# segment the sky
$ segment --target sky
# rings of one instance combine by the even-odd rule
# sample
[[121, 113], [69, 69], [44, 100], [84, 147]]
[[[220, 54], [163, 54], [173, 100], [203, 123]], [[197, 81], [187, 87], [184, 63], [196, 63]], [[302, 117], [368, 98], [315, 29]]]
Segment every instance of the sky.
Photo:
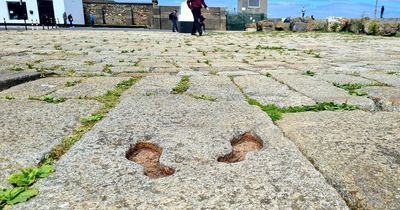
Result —
[[[305, 6], [307, 16], [313, 15], [317, 18], [325, 18], [329, 16], [339, 16], [352, 18], [369, 17], [374, 17], [375, 0], [269, 0], [268, 7], [268, 17], [275, 18], [300, 16], [302, 7]], [[400, 18], [400, 0], [378, 0], [378, 17], [379, 15], [381, 6], [385, 5], [385, 13], [384, 17], [395, 17]], [[208, 5], [212, 7], [224, 7], [232, 11], [237, 10], [237, 0], [205, 0]], [[159, 0], [159, 5], [181, 5], [179, 4], [185, 0]], [[151, 2], [151, 0], [115, 0], [121, 2]]]

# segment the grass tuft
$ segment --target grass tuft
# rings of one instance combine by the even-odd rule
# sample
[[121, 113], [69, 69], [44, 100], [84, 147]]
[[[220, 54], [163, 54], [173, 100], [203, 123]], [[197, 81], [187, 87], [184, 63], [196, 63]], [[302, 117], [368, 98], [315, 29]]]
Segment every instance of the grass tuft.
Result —
[[189, 76], [183, 76], [180, 81], [175, 88], [174, 87], [171, 93], [174, 94], [180, 94], [186, 92], [189, 88], [189, 78], [190, 80]]
[[273, 121], [276, 121], [282, 119], [283, 112], [284, 113], [293, 113], [302, 112], [313, 111], [315, 112], [329, 110], [327, 111], [349, 110], [355, 110], [359, 109], [359, 107], [354, 105], [350, 105], [346, 103], [341, 104], [337, 104], [333, 102], [328, 102], [318, 103], [314, 105], [294, 106], [295, 107], [281, 108], [278, 107], [274, 104], [263, 105], [254, 99], [248, 98], [247, 97], [247, 102], [251, 105], [257, 106], [261, 108], [261, 110], [267, 113]]

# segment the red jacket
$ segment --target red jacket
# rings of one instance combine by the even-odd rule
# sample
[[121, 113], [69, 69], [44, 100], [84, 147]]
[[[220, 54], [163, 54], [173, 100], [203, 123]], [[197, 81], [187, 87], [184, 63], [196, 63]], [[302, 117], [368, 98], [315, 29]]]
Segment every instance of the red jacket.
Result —
[[187, 0], [187, 4], [190, 9], [201, 8], [204, 6], [204, 8], [207, 8], [208, 7], [205, 2], [204, 0]]

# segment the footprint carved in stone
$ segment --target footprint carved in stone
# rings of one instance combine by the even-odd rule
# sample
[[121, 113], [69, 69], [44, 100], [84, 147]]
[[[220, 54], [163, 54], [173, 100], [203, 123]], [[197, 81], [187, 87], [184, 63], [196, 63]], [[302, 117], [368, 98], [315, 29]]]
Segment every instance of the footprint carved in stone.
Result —
[[229, 163], [234, 163], [239, 162], [245, 160], [246, 156], [247, 153], [251, 151], [259, 151], [263, 146], [263, 141], [257, 136], [249, 132], [247, 132], [237, 138], [235, 138], [231, 141], [232, 149], [233, 147], [232, 152], [226, 155], [222, 156], [218, 158], [218, 162]]
[[148, 143], [137, 143], [136, 145], [132, 145], [130, 149], [126, 153], [126, 158], [144, 167], [144, 175], [145, 175], [151, 178], [160, 178], [172, 175], [175, 171], [172, 167], [165, 166], [160, 163], [160, 159], [162, 152], [162, 148], [161, 148], [154, 144]]

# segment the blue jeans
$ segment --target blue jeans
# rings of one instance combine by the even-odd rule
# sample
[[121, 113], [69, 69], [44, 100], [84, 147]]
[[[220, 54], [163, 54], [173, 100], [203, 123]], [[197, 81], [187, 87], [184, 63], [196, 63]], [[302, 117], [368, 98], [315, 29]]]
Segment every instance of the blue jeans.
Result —
[[177, 32], [179, 32], [177, 24], [177, 20], [172, 20], [172, 25], [173, 25], [172, 30], [174, 33], [176, 29]]

